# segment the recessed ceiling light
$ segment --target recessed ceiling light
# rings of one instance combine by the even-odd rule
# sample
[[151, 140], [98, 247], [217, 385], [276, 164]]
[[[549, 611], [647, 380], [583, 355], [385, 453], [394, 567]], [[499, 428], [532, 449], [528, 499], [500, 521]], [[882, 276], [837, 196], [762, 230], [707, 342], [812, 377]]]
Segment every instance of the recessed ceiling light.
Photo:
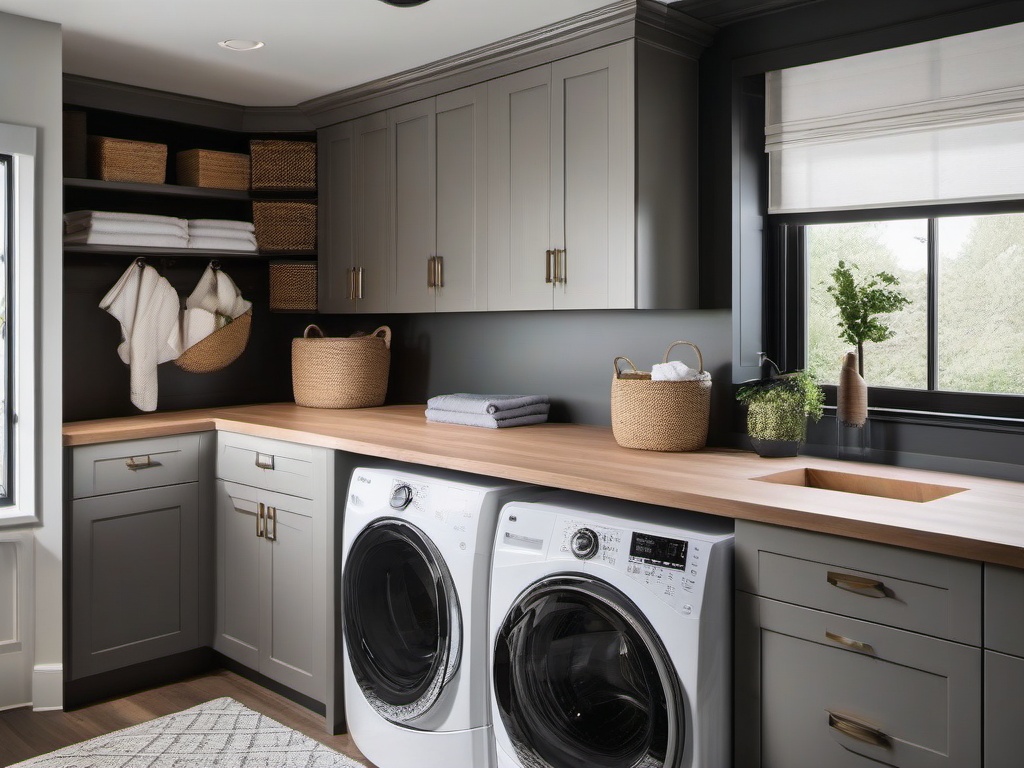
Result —
[[218, 45], [223, 48], [234, 51], [248, 51], [261, 48], [265, 45], [263, 41], [235, 39], [230, 39], [218, 42]]
[[400, 7], [409, 7], [418, 5], [428, 1], [426, 0], [380, 0], [389, 5]]

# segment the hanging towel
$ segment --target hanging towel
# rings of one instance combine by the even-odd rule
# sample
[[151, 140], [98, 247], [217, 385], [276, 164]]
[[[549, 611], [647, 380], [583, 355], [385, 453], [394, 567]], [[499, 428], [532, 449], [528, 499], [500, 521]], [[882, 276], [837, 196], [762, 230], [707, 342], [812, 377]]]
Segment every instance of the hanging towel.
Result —
[[133, 262], [118, 281], [102, 299], [99, 306], [117, 319], [121, 323], [122, 341], [118, 347], [118, 355], [130, 368], [130, 394], [132, 403], [142, 411], [156, 410], [158, 389], [157, 365], [178, 358], [181, 352], [181, 340], [177, 333], [179, 317], [179, 302], [178, 295], [168, 281], [151, 266], [139, 266]]
[[452, 411], [464, 413], [491, 414], [531, 405], [548, 404], [550, 399], [546, 396], [538, 395], [471, 394], [467, 393], [458, 393], [432, 397], [427, 402], [428, 409], [442, 411]]
[[253, 304], [243, 298], [234, 281], [220, 269], [215, 269], [211, 262], [204, 272], [192, 293], [186, 301], [186, 309], [182, 312], [178, 333], [181, 339], [182, 349], [187, 349], [249, 310]]
[[547, 412], [508, 418], [500, 418], [484, 413], [472, 413], [432, 409], [428, 408], [425, 413], [428, 422], [454, 424], [495, 429], [542, 423], [547, 420]]

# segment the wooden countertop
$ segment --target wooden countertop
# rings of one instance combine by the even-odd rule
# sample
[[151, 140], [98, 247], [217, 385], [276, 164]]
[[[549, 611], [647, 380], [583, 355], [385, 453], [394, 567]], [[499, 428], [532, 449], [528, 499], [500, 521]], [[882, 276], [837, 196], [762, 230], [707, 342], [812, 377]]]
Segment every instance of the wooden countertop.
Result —
[[[1024, 484], [976, 477], [810, 457], [763, 459], [745, 450], [713, 449], [687, 453], [659, 453], [619, 448], [607, 427], [550, 423], [500, 430], [427, 423], [421, 405], [349, 410], [310, 409], [284, 403], [152, 414], [64, 424], [64, 445], [73, 446], [218, 429], [590, 493], [864, 539], [966, 558], [1024, 568]], [[887, 483], [922, 483], [965, 490], [924, 503], [760, 481], [758, 477], [805, 468], [863, 476], [866, 489], [878, 489]]]

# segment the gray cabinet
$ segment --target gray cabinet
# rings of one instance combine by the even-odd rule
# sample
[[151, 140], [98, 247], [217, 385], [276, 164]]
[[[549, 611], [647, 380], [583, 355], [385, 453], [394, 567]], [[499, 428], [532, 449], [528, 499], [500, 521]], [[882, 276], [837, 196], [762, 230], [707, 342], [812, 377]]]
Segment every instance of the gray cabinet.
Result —
[[333, 608], [333, 581], [330, 570], [333, 559], [333, 454], [330, 450], [219, 432], [216, 492], [216, 586], [214, 648], [228, 657], [328, 706], [329, 727], [333, 702]]
[[982, 765], [981, 564], [876, 544], [737, 520], [736, 539], [736, 586], [735, 743], [737, 767], [793, 768], [827, 765], [841, 768], [872, 765], [973, 767]]
[[208, 534], [201, 469], [201, 442], [211, 440], [211, 435], [190, 435], [83, 447], [72, 450], [72, 501], [70, 507], [70, 576], [69, 679], [74, 680], [197, 648], [204, 643], [203, 597], [201, 591]]
[[984, 747], [986, 768], [1016, 768], [1024, 762], [1024, 685], [1024, 570], [985, 564], [985, 613], [984, 654], [985, 704]]

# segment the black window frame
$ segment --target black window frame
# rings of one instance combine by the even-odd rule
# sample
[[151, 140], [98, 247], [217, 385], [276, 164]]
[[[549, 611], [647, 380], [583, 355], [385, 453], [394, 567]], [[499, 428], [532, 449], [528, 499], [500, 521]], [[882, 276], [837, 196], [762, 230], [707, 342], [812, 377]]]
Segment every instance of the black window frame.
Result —
[[[890, 418], [925, 419], [939, 423], [952, 422], [990, 427], [998, 424], [1015, 431], [1024, 429], [1024, 394], [951, 392], [935, 389], [937, 338], [937, 243], [934, 220], [943, 217], [1024, 213], [1024, 199], [1000, 201], [877, 208], [820, 212], [769, 214], [766, 219], [766, 233], [764, 275], [764, 324], [765, 354], [783, 370], [801, 369], [806, 363], [806, 268], [804, 227], [808, 225], [912, 219], [928, 219], [928, 268], [928, 389], [908, 389], [870, 385], [869, 407], [875, 416], [884, 414]], [[825, 385], [826, 403], [835, 405], [835, 386]]]

